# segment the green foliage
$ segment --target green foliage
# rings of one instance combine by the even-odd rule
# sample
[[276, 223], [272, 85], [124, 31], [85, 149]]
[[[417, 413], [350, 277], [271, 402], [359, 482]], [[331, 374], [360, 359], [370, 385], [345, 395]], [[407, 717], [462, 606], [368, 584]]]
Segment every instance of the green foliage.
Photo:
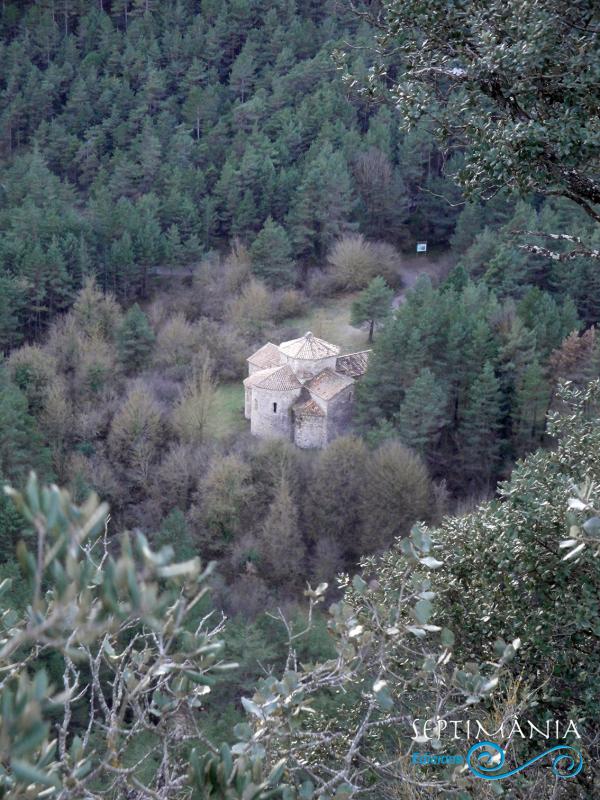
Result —
[[[558, 0], [545, 0], [533, 6], [518, 0], [490, 2], [483, 10], [471, 2], [454, 5], [409, 0], [399, 5], [392, 1], [383, 3], [378, 40], [384, 56], [371, 72], [374, 82], [385, 73], [386, 53], [391, 50], [402, 65], [387, 88], [407, 128], [423, 118], [433, 119], [435, 136], [448, 143], [456, 132], [467, 145], [457, 179], [470, 195], [485, 195], [497, 187], [507, 187], [527, 195], [534, 190], [543, 194], [561, 195], [578, 204], [598, 223], [598, 215], [593, 207], [599, 199], [595, 177], [598, 143], [595, 131], [598, 120], [597, 92], [598, 78], [595, 32], [599, 9], [588, 0], [567, 7]], [[493, 20], [494, 36], [489, 37]]]
[[[459, 624], [457, 649], [483, 657], [492, 654], [495, 639], [509, 641], [517, 635], [527, 643], [514, 663], [514, 674], [525, 676], [533, 693], [532, 700], [540, 717], [561, 715], [585, 723], [593, 718], [598, 675], [597, 645], [600, 578], [593, 550], [582, 549], [565, 561], [564, 541], [574, 540], [568, 546], [578, 545], [578, 528], [590, 514], [587, 503], [594, 506], [598, 482], [597, 448], [600, 441], [600, 427], [597, 415], [600, 388], [597, 380], [587, 390], [562, 389], [563, 413], [552, 413], [549, 432], [558, 439], [553, 450], [538, 450], [516, 466], [509, 481], [502, 485], [499, 499], [466, 516], [446, 519], [432, 537], [450, 556], [441, 576], [451, 596], [468, 598], [468, 602], [448, 603], [445, 615], [448, 625]], [[576, 487], [587, 493], [587, 502], [569, 499], [580, 494]]]
[[548, 365], [550, 354], [579, 323], [570, 297], [560, 301], [537, 287], [529, 287], [516, 307], [512, 298], [501, 299], [483, 283], [475, 284], [453, 275], [437, 290], [425, 279], [420, 279], [393, 316], [385, 323], [375, 343], [368, 371], [358, 389], [360, 423], [376, 437], [399, 435], [405, 443], [423, 453], [434, 475], [447, 478], [451, 486], [464, 491], [466, 482], [489, 487], [499, 477], [504, 459], [511, 459], [541, 444], [549, 399]]
[[378, 277], [393, 286], [401, 285], [400, 271], [401, 259], [399, 254], [392, 245], [382, 242], [367, 241], [361, 234], [349, 234], [338, 239], [333, 246], [328, 254], [328, 261], [335, 284], [344, 290], [356, 290], [368, 287], [371, 281]]
[[250, 249], [253, 271], [259, 278], [263, 279], [270, 285], [276, 288], [289, 285], [294, 283], [294, 266], [291, 256], [291, 246], [284, 228], [268, 217]]
[[0, 473], [7, 479], [21, 481], [33, 464], [46, 474], [49, 470], [48, 452], [35, 419], [29, 414], [27, 399], [20, 389], [10, 380], [5, 366], [0, 365]]
[[118, 331], [118, 347], [120, 360], [126, 370], [133, 372], [141, 370], [149, 361], [155, 339], [154, 333], [145, 314], [136, 303], [128, 310]]
[[[486, 362], [479, 376], [475, 379], [470, 387], [460, 426], [460, 434], [463, 445], [464, 471], [466, 477], [483, 483], [495, 474], [500, 453], [500, 440], [498, 436], [502, 417], [500, 383], [490, 362]], [[542, 381], [541, 375], [535, 386], [539, 386]]]
[[298, 192], [289, 212], [287, 220], [296, 256], [316, 260], [323, 259], [329, 247], [341, 234], [353, 227], [349, 221], [353, 205], [351, 181], [345, 157], [342, 153], [335, 152], [331, 142], [325, 142], [314, 154], [309, 151], [304, 179], [298, 188]]
[[420, 371], [413, 383], [406, 388], [405, 395], [396, 417], [398, 430], [403, 441], [408, 445], [424, 455], [434, 450], [439, 441], [444, 426], [448, 424], [448, 399], [444, 385], [440, 384], [434, 373], [427, 367]]
[[390, 315], [393, 296], [393, 290], [388, 287], [383, 277], [376, 276], [354, 302], [351, 311], [351, 320], [353, 325], [359, 325], [365, 322], [369, 323], [369, 342], [372, 342], [375, 325], [383, 321]]
[[206, 542], [208, 552], [220, 553], [225, 545], [233, 540], [243, 529], [249, 506], [254, 496], [254, 489], [250, 480], [250, 468], [234, 455], [221, 458], [213, 462], [201, 485], [201, 489], [204, 499], [204, 510], [202, 516], [207, 530], [210, 535], [210, 540]]
[[0, 497], [0, 560], [4, 563], [9, 562], [9, 568], [15, 564], [12, 561], [16, 547], [17, 542], [22, 533], [24, 525], [24, 520], [22, 516], [11, 501], [4, 495]]
[[174, 557], [179, 560], [186, 560], [192, 558], [195, 554], [189, 529], [183, 511], [178, 508], [174, 508], [163, 519], [160, 529], [153, 538], [153, 543], [157, 549], [161, 549], [166, 546], [172, 547], [174, 553]]
[[[0, 19], [0, 73], [3, 77], [0, 110], [0, 346], [15, 346], [24, 337], [39, 334], [53, 317], [64, 310], [90, 274], [127, 305], [145, 296], [157, 271], [198, 262], [205, 253], [236, 237], [250, 243], [258, 239], [255, 272], [276, 287], [296, 282], [294, 262], [300, 267], [319, 266], [335, 239], [359, 226], [365, 235], [404, 245], [412, 223], [433, 242], [448, 241], [456, 213], [436, 196], [450, 189], [432, 139], [424, 129], [404, 142], [389, 110], [347, 96], [331, 63], [331, 49], [351, 37], [358, 46], [370, 43], [371, 33], [346, 6], [309, 4], [263, 6], [245, 2], [203, 6], [187, 2], [136, 0], [89, 4], [66, 0], [55, 10], [28, 2], [3, 4]], [[356, 66], [366, 72], [360, 56]]]
[[409, 450], [396, 440], [389, 440], [380, 445], [367, 465], [364, 482], [364, 496], [363, 511], [365, 523], [360, 541], [362, 553], [371, 552], [385, 547], [389, 547], [396, 537], [406, 536], [414, 522], [432, 518], [434, 514], [431, 482], [425, 464], [417, 454]]
[[[266, 773], [260, 755], [247, 753], [240, 757], [225, 744], [219, 749], [196, 740], [191, 756], [176, 727], [196, 713], [222, 672], [236, 666], [221, 659], [223, 644], [205, 618], [191, 631], [185, 625], [205, 593], [211, 566], [202, 571], [199, 559], [173, 564], [171, 547], [153, 553], [141, 533], [133, 543], [126, 535], [112, 556], [101, 543], [108, 509], [93, 496], [81, 507], [73, 506], [68, 495], [57, 488], [40, 487], [32, 473], [24, 495], [8, 490], [18, 510], [36, 532], [35, 556], [22, 540], [17, 551], [28, 592], [31, 615], [18, 609], [2, 611], [3, 644], [0, 661], [7, 676], [0, 689], [3, 763], [0, 785], [4, 796], [24, 800], [45, 794], [73, 798], [84, 792], [91, 797], [121, 797], [133, 790], [180, 798], [182, 784], [197, 797], [231, 798], [275, 796], [286, 791], [281, 783], [283, 768]], [[153, 770], [126, 769], [141, 733], [148, 749], [142, 760], [151, 765], [156, 753], [173, 761], [176, 771], [162, 778]], [[47, 659], [61, 655], [63, 691], [58, 695], [34, 660]], [[87, 732], [71, 729], [75, 703], [88, 705]], [[50, 721], [54, 713], [62, 717], [59, 737], [50, 739]], [[0, 589], [6, 595], [11, 580], [4, 580]], [[86, 669], [85, 684], [80, 683], [81, 670]]]
[[[404, 717], [437, 720], [452, 710], [467, 718], [474, 704], [483, 704], [498, 683], [498, 677], [520, 644], [516, 641], [484, 667], [474, 662], [464, 665], [452, 664], [453, 633], [435, 624], [439, 618], [436, 573], [443, 565], [427, 532], [415, 527], [408, 538], [397, 541], [390, 551], [379, 558], [368, 559], [362, 564], [364, 576], [377, 576], [370, 583], [360, 575], [340, 579], [343, 597], [329, 608], [328, 625], [336, 653], [335, 657], [311, 666], [297, 664], [298, 634], [287, 624], [290, 651], [284, 672], [261, 679], [253, 696], [242, 698], [251, 726], [237, 731], [243, 736], [242, 751], [251, 752], [254, 742], [269, 740], [272, 761], [286, 756], [289, 773], [300, 790], [299, 797], [311, 798], [357, 797], [371, 789], [406, 785], [408, 780], [420, 787], [423, 777], [412, 772], [407, 754], [415, 747], [413, 727], [403, 725]], [[459, 774], [427, 775], [428, 787], [437, 781], [451, 780], [456, 791], [468, 792], [468, 784]], [[320, 600], [327, 588], [326, 583], [307, 593], [313, 604]]]
[[309, 501], [307, 505], [308, 529], [310, 539], [317, 542], [331, 538], [339, 543], [344, 554], [356, 557], [361, 554], [359, 545], [362, 525], [362, 501], [364, 494], [364, 481], [369, 456], [366, 446], [360, 439], [353, 437], [341, 437], [336, 439], [316, 457], [309, 485]]

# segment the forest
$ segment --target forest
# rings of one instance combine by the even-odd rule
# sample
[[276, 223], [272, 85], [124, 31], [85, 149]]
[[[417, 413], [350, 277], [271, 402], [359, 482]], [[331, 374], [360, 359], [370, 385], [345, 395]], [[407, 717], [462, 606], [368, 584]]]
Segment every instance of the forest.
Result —
[[[598, 10], [592, 0], [523, 2], [247, 0], [3, 0], [0, 11], [0, 480], [8, 489], [0, 498], [0, 794], [8, 798], [316, 800], [529, 797], [592, 799], [599, 791], [597, 722], [599, 609], [600, 351], [600, 243]], [[358, 386], [352, 430], [322, 450], [300, 450], [288, 441], [254, 439], [244, 421], [242, 386], [248, 356], [263, 344], [300, 337], [310, 325], [329, 326], [346, 350], [371, 348], [368, 371]], [[543, 723], [574, 720], [581, 736], [550, 743], [576, 747], [585, 767], [572, 778], [540, 764], [505, 783], [478, 780], [465, 768], [418, 767], [410, 757], [421, 749], [458, 753], [441, 735], [440, 721], [480, 719], [489, 730], [520, 716]], [[520, 764], [551, 745], [508, 738], [505, 758]], [[438, 724], [427, 742], [411, 739], [415, 718]]]

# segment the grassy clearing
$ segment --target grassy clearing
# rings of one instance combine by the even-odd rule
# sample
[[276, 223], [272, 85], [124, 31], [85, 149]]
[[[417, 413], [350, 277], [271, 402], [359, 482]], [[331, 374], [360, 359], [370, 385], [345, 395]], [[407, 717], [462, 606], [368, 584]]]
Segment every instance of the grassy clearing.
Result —
[[358, 329], [350, 325], [351, 305], [357, 293], [350, 293], [333, 298], [316, 307], [304, 316], [285, 321], [286, 328], [293, 328], [298, 331], [298, 335], [302, 335], [308, 330], [312, 331], [315, 335], [341, 347], [341, 353], [347, 353], [368, 348], [368, 333], [366, 329]]
[[246, 429], [246, 422], [243, 415], [244, 401], [244, 389], [241, 381], [218, 385], [216, 396], [210, 412], [207, 426], [209, 435], [216, 439], [221, 440], [242, 432]]

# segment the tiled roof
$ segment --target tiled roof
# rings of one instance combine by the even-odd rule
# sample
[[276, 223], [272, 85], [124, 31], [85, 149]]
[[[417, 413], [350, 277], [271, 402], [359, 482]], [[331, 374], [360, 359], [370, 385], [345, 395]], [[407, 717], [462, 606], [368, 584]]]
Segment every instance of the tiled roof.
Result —
[[299, 416], [310, 416], [325, 417], [325, 413], [313, 399], [308, 399], [293, 406], [294, 413]]
[[309, 330], [304, 336], [296, 339], [280, 343], [279, 350], [287, 356], [292, 358], [309, 360], [318, 359], [335, 356], [339, 353], [339, 347], [314, 336]]
[[249, 387], [267, 389], [277, 391], [282, 391], [300, 388], [302, 385], [288, 365], [283, 365], [269, 368], [255, 372], [244, 380], [244, 386]]
[[364, 374], [367, 370], [369, 355], [371, 351], [368, 350], [340, 356], [338, 356], [336, 363], [336, 371], [340, 372], [350, 377], [355, 378]]
[[310, 392], [325, 400], [331, 399], [341, 391], [354, 383], [353, 379], [347, 376], [329, 369], [325, 369], [313, 378], [305, 385]]
[[279, 349], [275, 344], [269, 342], [264, 345], [247, 359], [249, 363], [262, 369], [272, 367], [281, 364], [282, 358]]

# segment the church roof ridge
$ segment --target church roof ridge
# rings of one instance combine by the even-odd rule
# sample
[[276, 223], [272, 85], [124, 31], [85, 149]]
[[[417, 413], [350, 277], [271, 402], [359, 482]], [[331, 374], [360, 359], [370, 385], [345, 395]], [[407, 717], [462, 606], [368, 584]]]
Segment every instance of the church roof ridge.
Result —
[[247, 359], [248, 363], [258, 367], [265, 368], [276, 366], [281, 364], [281, 354], [277, 345], [271, 342], [267, 342], [250, 356]]
[[285, 364], [257, 371], [244, 380], [244, 386], [278, 391], [282, 391], [301, 388], [302, 385], [289, 365]]
[[303, 360], [317, 360], [322, 358], [326, 358], [338, 355], [340, 350], [338, 346], [330, 343], [314, 335], [311, 331], [307, 331], [305, 335], [301, 337], [283, 342], [279, 346], [279, 351], [288, 357]]

